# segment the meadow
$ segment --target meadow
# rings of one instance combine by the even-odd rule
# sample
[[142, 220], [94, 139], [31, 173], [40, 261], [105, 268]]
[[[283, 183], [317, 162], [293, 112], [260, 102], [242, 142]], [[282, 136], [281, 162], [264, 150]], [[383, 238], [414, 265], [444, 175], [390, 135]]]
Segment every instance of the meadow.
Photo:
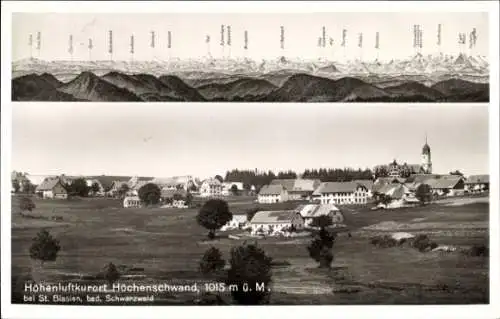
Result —
[[[464, 248], [489, 242], [488, 228], [489, 208], [487, 197], [454, 205], [453, 201], [430, 204], [422, 207], [372, 211], [369, 207], [341, 206], [351, 236], [346, 232], [339, 233], [334, 246], [334, 260], [331, 270], [318, 269], [315, 261], [310, 258], [306, 249], [311, 237], [294, 238], [230, 239], [227, 232], [219, 232], [216, 240], [208, 241], [207, 231], [196, 223], [195, 217], [199, 208], [180, 209], [168, 208], [123, 208], [121, 201], [114, 199], [77, 198], [68, 200], [45, 200], [33, 198], [36, 206], [29, 218], [22, 216], [19, 206], [19, 196], [12, 196], [12, 275], [14, 292], [22, 291], [24, 282], [29, 279], [51, 283], [64, 282], [97, 282], [96, 275], [111, 261], [126, 275], [120, 281], [143, 283], [162, 282], [185, 284], [196, 282], [202, 287], [204, 282], [213, 282], [219, 279], [203, 277], [198, 270], [198, 264], [204, 252], [212, 246], [219, 248], [227, 261], [231, 248], [240, 244], [245, 240], [256, 241], [277, 264], [273, 268], [271, 304], [473, 304], [489, 302], [489, 257], [468, 256], [460, 252], [423, 252], [407, 247], [377, 248], [370, 244], [370, 237], [380, 234], [396, 232], [424, 233], [439, 244]], [[61, 249], [56, 262], [47, 262], [42, 266], [30, 259], [29, 250], [33, 238], [40, 229], [46, 229], [60, 241]], [[243, 214], [251, 208], [274, 209], [287, 209], [295, 207], [298, 203], [262, 204], [255, 203], [255, 198], [235, 196], [228, 199], [229, 207], [233, 214]], [[198, 296], [188, 293], [166, 293], [155, 298], [154, 304], [192, 304]], [[229, 296], [224, 295], [225, 300], [230, 301]]]

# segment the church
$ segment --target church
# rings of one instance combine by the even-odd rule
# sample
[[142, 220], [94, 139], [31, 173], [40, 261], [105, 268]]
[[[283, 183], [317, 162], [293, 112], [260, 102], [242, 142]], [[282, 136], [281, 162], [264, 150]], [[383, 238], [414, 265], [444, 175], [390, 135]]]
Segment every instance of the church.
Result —
[[376, 176], [380, 175], [394, 177], [401, 177], [406, 178], [413, 174], [432, 174], [432, 170], [431, 151], [430, 147], [427, 142], [427, 137], [426, 137], [424, 146], [422, 147], [421, 158], [421, 164], [409, 164], [405, 163], [401, 164], [395, 160], [390, 163], [386, 165], [379, 165], [374, 168], [374, 172]]

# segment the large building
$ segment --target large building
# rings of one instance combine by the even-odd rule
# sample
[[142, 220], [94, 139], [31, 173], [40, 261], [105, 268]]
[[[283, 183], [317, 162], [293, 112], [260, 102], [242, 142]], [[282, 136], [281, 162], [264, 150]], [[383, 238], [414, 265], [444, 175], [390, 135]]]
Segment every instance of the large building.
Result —
[[421, 158], [421, 164], [407, 164], [406, 162], [402, 164], [398, 163], [395, 158], [390, 164], [384, 165], [379, 165], [373, 168], [376, 175], [380, 170], [384, 170], [388, 177], [402, 177], [406, 178], [414, 174], [432, 174], [432, 168], [431, 151], [430, 147], [427, 142], [427, 137], [426, 137], [424, 146], [422, 147]]
[[351, 181], [353, 182], [328, 182], [322, 183], [314, 193], [319, 194], [319, 200], [321, 204], [367, 204], [369, 197], [369, 190], [363, 183], [357, 182]]

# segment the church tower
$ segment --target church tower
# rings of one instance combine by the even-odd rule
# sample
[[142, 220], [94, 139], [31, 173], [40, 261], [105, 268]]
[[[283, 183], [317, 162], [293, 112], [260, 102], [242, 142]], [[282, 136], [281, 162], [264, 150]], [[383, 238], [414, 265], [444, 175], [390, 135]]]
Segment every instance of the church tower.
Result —
[[421, 162], [421, 169], [423, 173], [428, 174], [432, 174], [432, 173], [431, 150], [427, 142], [427, 136], [426, 134], [425, 143], [425, 144], [422, 149]]

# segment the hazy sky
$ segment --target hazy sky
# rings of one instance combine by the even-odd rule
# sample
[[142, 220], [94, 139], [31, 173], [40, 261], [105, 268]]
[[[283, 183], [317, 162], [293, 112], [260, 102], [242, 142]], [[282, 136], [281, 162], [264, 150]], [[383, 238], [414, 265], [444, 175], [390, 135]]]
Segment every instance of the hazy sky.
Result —
[[394, 159], [419, 164], [426, 131], [431, 149], [434, 172], [446, 173], [455, 168], [467, 174], [488, 173], [488, 106], [460, 104], [450, 105], [365, 105], [289, 104], [217, 104], [196, 103], [160, 104], [98, 103], [85, 104], [41, 103], [16, 103], [12, 109], [12, 169], [38, 174], [108, 174], [155, 176], [165, 176], [191, 174], [202, 177], [212, 176], [233, 168], [286, 169], [302, 170], [306, 168], [331, 167], [372, 167], [378, 164], [386, 164]]
[[[222, 57], [220, 24], [231, 25], [231, 56], [245, 56], [257, 59], [274, 58], [281, 55], [311, 59], [326, 56], [338, 60], [359, 58], [376, 59], [375, 32], [380, 32], [379, 60], [407, 57], [413, 54], [413, 24], [420, 24], [423, 31], [423, 54], [439, 52], [437, 44], [437, 25], [442, 24], [442, 52], [454, 54], [460, 52], [457, 33], [467, 33], [467, 44], [471, 30], [476, 27], [478, 37], [476, 47], [472, 52], [467, 48], [466, 52], [488, 56], [488, 14], [479, 12], [435, 13], [402, 12], [388, 13], [339, 12], [335, 13], [227, 13], [223, 14], [207, 13], [112, 14], [76, 13], [13, 13], [13, 60], [30, 57], [29, 34], [33, 34], [33, 56], [48, 60], [69, 59], [69, 35], [73, 34], [74, 60], [89, 60], [88, 39], [93, 39], [92, 59], [109, 59], [107, 40], [108, 31], [113, 29], [113, 60], [130, 60], [130, 35], [135, 34], [134, 60], [166, 59], [170, 56], [184, 58], [207, 56], [206, 34], [211, 36], [210, 51], [214, 57]], [[317, 43], [322, 31], [322, 26], [326, 26], [327, 49], [319, 49]], [[280, 26], [285, 26], [285, 51], [280, 50]], [[347, 28], [347, 46], [345, 50], [340, 47], [342, 30]], [[42, 37], [40, 55], [36, 49], [36, 34], [39, 30]], [[167, 33], [170, 29], [172, 33], [172, 50], [167, 50]], [[243, 38], [244, 30], [248, 30], [248, 49], [245, 54]], [[150, 48], [152, 30], [157, 36], [155, 49]], [[358, 33], [363, 33], [363, 46], [362, 53], [358, 46]], [[334, 38], [334, 46], [329, 48], [328, 37]], [[228, 56], [229, 50], [227, 44], [223, 55]]]

